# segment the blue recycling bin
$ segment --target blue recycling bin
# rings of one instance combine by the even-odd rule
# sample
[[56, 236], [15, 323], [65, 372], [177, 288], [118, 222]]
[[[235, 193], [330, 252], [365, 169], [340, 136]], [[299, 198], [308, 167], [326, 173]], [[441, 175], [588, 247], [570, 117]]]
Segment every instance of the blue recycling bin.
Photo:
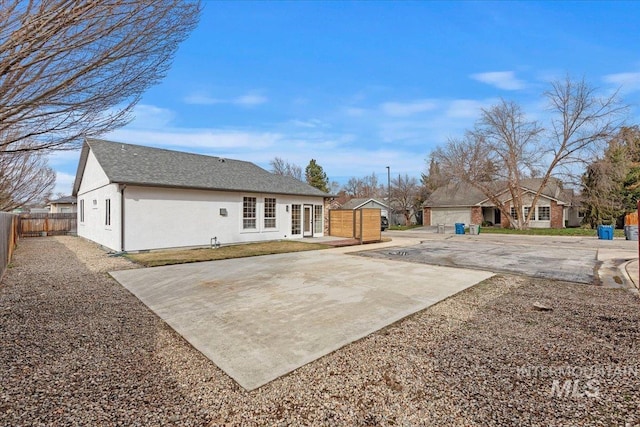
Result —
[[598, 238], [602, 240], [613, 240], [614, 229], [614, 225], [601, 225], [599, 226], [598, 227]]
[[455, 223], [455, 234], [465, 234], [465, 224], [463, 223]]

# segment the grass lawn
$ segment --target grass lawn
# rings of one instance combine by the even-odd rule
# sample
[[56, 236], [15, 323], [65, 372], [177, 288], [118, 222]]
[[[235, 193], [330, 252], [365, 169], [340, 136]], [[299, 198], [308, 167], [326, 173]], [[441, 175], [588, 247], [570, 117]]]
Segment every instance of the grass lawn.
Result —
[[[509, 234], [532, 235], [572, 236], [597, 236], [597, 231], [593, 229], [573, 228], [554, 229], [546, 228], [532, 228], [525, 230], [521, 230], [493, 227], [481, 227], [481, 233], [494, 234]], [[619, 238], [624, 238], [624, 230], [620, 229], [614, 229], [614, 237]]]
[[317, 243], [309, 243], [294, 241], [272, 241], [268, 242], [253, 243], [225, 246], [214, 249], [209, 248], [187, 249], [167, 250], [142, 253], [129, 254], [125, 255], [128, 259], [147, 267], [187, 263], [205, 261], [229, 259], [274, 254], [295, 252], [325, 249], [331, 246]]

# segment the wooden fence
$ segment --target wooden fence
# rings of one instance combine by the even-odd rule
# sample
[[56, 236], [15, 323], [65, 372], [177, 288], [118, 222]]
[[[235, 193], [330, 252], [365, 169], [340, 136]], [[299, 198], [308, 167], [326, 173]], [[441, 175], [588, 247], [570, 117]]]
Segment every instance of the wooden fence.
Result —
[[329, 210], [329, 235], [337, 237], [354, 238], [359, 239], [361, 243], [379, 241], [381, 240], [381, 210], [373, 208], [364, 208], [356, 210], [347, 210], [335, 209]]
[[5, 271], [11, 260], [18, 238], [17, 228], [18, 224], [18, 216], [14, 214], [0, 212], [0, 280], [3, 276]]
[[19, 215], [18, 233], [20, 237], [32, 237], [54, 235], [73, 235], [77, 234], [77, 213], [23, 213]]

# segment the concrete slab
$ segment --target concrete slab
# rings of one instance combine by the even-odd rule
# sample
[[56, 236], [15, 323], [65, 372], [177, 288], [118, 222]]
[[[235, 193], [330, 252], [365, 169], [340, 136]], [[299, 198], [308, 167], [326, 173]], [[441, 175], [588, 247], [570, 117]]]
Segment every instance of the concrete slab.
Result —
[[396, 321], [492, 276], [489, 272], [457, 269], [366, 258], [343, 254], [338, 250], [317, 251], [112, 272], [112, 276], [128, 289], [199, 350], [246, 389], [251, 390]]
[[530, 276], [583, 283], [596, 283], [596, 273], [598, 262], [596, 249], [574, 247], [569, 250], [565, 247], [530, 245], [507, 244], [488, 241], [431, 240], [415, 245], [380, 249], [373, 251], [360, 252], [360, 255], [380, 259], [391, 259], [417, 263], [487, 270], [497, 272], [506, 272]]

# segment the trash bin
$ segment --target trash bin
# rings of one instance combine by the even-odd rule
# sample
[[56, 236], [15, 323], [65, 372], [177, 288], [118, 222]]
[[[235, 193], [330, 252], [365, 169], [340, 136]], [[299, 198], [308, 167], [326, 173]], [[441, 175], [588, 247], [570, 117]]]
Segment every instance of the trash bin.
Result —
[[598, 228], [598, 238], [602, 240], [613, 240], [614, 229], [614, 225], [600, 225]]
[[626, 225], [625, 228], [625, 234], [626, 240], [634, 241], [638, 241], [638, 225]]
[[437, 224], [437, 233], [440, 234], [444, 234], [445, 232], [445, 224]]
[[480, 225], [476, 224], [472, 224], [469, 226], [469, 230], [471, 235], [476, 235], [480, 234]]
[[465, 224], [463, 223], [455, 223], [455, 234], [465, 234]]

